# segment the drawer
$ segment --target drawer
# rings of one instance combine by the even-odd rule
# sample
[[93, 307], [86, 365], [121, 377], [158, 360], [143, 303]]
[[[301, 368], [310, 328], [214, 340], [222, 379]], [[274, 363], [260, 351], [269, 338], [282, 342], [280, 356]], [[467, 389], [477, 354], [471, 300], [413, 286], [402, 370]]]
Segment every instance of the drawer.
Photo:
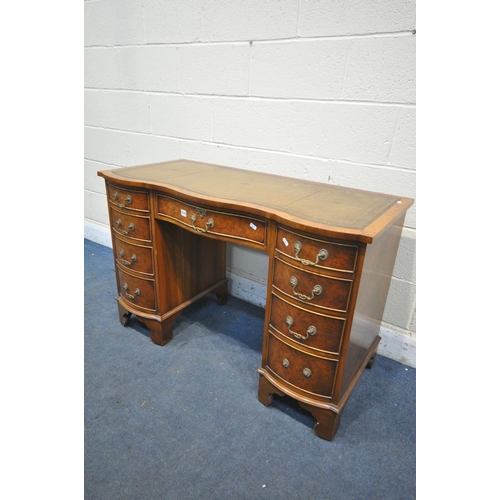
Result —
[[117, 234], [138, 240], [147, 241], [151, 241], [150, 217], [144, 217], [128, 214], [110, 209], [111, 225], [113, 232]]
[[329, 352], [335, 354], [339, 354], [345, 326], [345, 319], [311, 312], [305, 309], [290, 303], [273, 294], [271, 305], [271, 326], [287, 338], [302, 345], [305, 345], [312, 349]]
[[125, 300], [137, 308], [144, 309], [151, 311], [156, 311], [155, 286], [154, 280], [151, 280], [135, 277], [128, 274], [117, 267], [117, 273], [119, 284], [119, 295]]
[[304, 304], [343, 312], [347, 311], [350, 298], [352, 284], [352, 280], [344, 279], [307, 272], [297, 267], [289, 265], [275, 257], [275, 262], [273, 286], [289, 297]]
[[139, 191], [131, 189], [118, 187], [110, 184], [108, 187], [108, 192], [109, 202], [113, 205], [118, 207], [136, 211], [149, 212], [149, 196], [147, 192], [143, 191]]
[[115, 260], [122, 266], [142, 274], [153, 275], [153, 269], [152, 248], [127, 243], [114, 235]]
[[295, 349], [277, 339], [274, 335], [270, 334], [269, 337], [268, 360], [268, 367], [277, 375], [287, 382], [299, 388], [314, 394], [331, 397], [337, 368], [337, 361], [310, 355]]
[[339, 271], [354, 272], [356, 265], [358, 253], [358, 246], [349, 244], [330, 242], [303, 236], [283, 228], [278, 228], [276, 249], [279, 252], [293, 259], [298, 263], [309, 268], [318, 268]]
[[192, 229], [199, 233], [211, 234], [224, 236], [228, 238], [253, 242], [265, 246], [266, 238], [266, 222], [256, 218], [205, 209], [188, 204], [166, 196], [158, 195], [158, 215], [172, 219]]

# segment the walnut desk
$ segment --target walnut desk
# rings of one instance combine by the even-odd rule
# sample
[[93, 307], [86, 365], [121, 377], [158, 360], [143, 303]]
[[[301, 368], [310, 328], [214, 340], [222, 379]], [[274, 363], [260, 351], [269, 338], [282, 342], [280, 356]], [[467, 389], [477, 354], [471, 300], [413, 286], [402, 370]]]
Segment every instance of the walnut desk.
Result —
[[172, 338], [172, 325], [183, 309], [207, 293], [216, 292], [220, 304], [227, 299], [226, 241], [263, 250], [269, 254], [269, 272], [258, 398], [265, 405], [272, 404], [272, 394], [292, 396], [318, 420], [314, 430], [320, 437], [331, 440], [336, 432], [344, 406], [364, 369], [373, 363], [379, 341], [379, 331], [406, 211], [414, 201], [410, 199], [185, 160], [167, 162], [103, 171], [97, 173], [105, 179], [116, 273], [119, 317], [125, 327], [132, 313], [150, 329], [152, 341], [163, 346]]

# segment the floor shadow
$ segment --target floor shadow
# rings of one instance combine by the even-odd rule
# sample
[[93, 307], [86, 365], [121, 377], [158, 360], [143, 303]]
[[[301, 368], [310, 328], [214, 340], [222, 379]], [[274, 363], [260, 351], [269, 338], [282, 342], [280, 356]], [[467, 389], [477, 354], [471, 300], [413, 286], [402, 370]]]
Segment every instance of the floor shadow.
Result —
[[262, 352], [262, 346], [265, 310], [259, 307], [236, 298], [229, 295], [225, 305], [218, 305], [215, 294], [208, 294], [186, 308], [174, 325], [174, 336], [181, 335], [184, 329], [197, 322], [216, 333], [231, 338], [239, 343], [243, 344], [252, 350], [258, 352]]
[[273, 396], [273, 406], [280, 411], [284, 413], [292, 418], [297, 421], [312, 429], [316, 423], [316, 419], [312, 415], [311, 413], [301, 407], [296, 400], [286, 395], [284, 396], [279, 396], [275, 394]]
[[[257, 352], [261, 352], [262, 346], [265, 310], [259, 307], [236, 298], [229, 296], [226, 305], [219, 305], [215, 294], [208, 294], [185, 308], [180, 316], [175, 322], [173, 328], [173, 338], [180, 336], [188, 328], [195, 323], [199, 323], [214, 332], [229, 337], [238, 342]], [[149, 338], [150, 330], [136, 315], [131, 314], [127, 327]]]

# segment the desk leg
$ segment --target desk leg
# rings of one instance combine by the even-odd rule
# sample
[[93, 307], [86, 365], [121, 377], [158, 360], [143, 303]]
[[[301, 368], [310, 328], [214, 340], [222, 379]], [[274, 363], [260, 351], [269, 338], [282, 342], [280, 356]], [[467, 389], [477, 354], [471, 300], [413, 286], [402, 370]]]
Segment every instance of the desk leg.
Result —
[[[301, 400], [295, 399], [301, 407], [312, 414], [312, 415], [317, 421], [314, 427], [314, 431], [318, 437], [331, 441], [339, 427], [341, 415], [329, 409], [321, 408], [299, 401]], [[284, 397], [284, 393], [278, 389], [263, 376], [261, 374], [259, 382], [259, 387], [258, 398], [260, 402], [267, 406], [271, 405], [273, 402], [272, 394], [277, 394]]]
[[270, 406], [273, 402], [272, 394], [277, 394], [280, 396], [284, 396], [283, 392], [279, 390], [267, 380], [264, 376], [260, 375], [259, 383], [258, 398], [260, 402], [266, 406]]
[[314, 427], [314, 430], [318, 437], [331, 441], [339, 427], [341, 415], [328, 409], [319, 408], [315, 406], [307, 404], [298, 400], [299, 405], [307, 411], [310, 412], [317, 421]]
[[228, 290], [228, 285], [227, 280], [223, 285], [214, 291], [217, 297], [217, 301], [218, 305], [222, 305], [226, 304], [227, 300]]
[[119, 319], [122, 326], [126, 326], [129, 324], [129, 320], [131, 316], [131, 313], [127, 310], [118, 302]]
[[146, 319], [142, 318], [137, 318], [141, 321], [145, 323], [150, 330], [150, 337], [153, 342], [160, 345], [164, 345], [169, 342], [172, 338], [173, 333], [172, 328], [176, 320], [180, 316], [180, 312], [160, 322], [153, 320]]

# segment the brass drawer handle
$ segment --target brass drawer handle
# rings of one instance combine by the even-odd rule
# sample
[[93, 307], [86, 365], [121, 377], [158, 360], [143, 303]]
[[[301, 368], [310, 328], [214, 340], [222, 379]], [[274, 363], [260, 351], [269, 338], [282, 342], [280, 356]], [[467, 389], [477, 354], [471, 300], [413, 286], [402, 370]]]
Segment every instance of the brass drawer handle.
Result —
[[309, 265], [313, 266], [317, 265], [320, 259], [324, 261], [328, 258], [329, 254], [327, 250], [325, 249], [321, 249], [318, 253], [315, 262], [310, 261], [305, 259], [301, 259], [298, 255], [302, 248], [301, 242], [297, 241], [296, 241], [294, 245], [295, 255], [295, 259], [305, 265]]
[[[192, 228], [196, 230], [197, 232], [204, 233], [208, 232], [209, 229], [213, 229], [215, 225], [213, 218], [209, 218], [207, 222], [206, 221], [206, 225], [205, 229], [198, 227], [195, 226], [196, 221], [197, 219], [195, 214], [193, 213], [190, 217], [190, 219], [192, 223]], [[203, 218], [205, 214], [201, 215], [200, 214], [200, 218]]]
[[132, 254], [131, 258], [130, 256], [130, 261], [128, 261], [124, 258], [125, 254], [125, 252], [122, 248], [119, 253], [121, 257], [122, 261], [125, 265], [130, 266], [137, 261], [137, 257], [136, 254]]
[[282, 363], [285, 368], [288, 368], [290, 365], [290, 363], [288, 359], [287, 358], [283, 358]]
[[123, 288], [127, 297], [132, 300], [136, 298], [135, 297], [140, 295], [140, 293], [141, 293], [139, 288], [136, 288], [136, 289], [133, 294], [128, 293], [129, 288], [127, 283], [126, 282], [123, 286]]
[[310, 377], [312, 373], [310, 369], [308, 368], [304, 368], [302, 372], [305, 377], [308, 378]]
[[[113, 196], [113, 197], [117, 205], [122, 208], [126, 208], [126, 205], [118, 203], [119, 196], [117, 191], [116, 193], [116, 190]], [[129, 205], [132, 203], [132, 198], [129, 194], [125, 199], [125, 203]]]
[[130, 230], [128, 231], [122, 229], [123, 224], [121, 220], [122, 219], [117, 219], [116, 223], [118, 227], [118, 232], [119, 230], [122, 234], [127, 235], [129, 234], [129, 231], [134, 231], [135, 227], [133, 223], [131, 223], [126, 227]]
[[309, 296], [296, 292], [295, 289], [298, 284], [298, 279], [294, 276], [293, 275], [290, 279], [290, 283], [292, 286], [292, 290], [293, 294], [302, 300], [311, 300], [315, 298], [315, 296], [319, 296], [322, 292], [323, 290], [321, 286], [319, 285], [315, 285], [312, 290], [312, 294], [313, 295]]
[[290, 327], [292, 326], [294, 322], [292, 317], [291, 316], [287, 316], [285, 321], [288, 327], [288, 331], [297, 338], [301, 339], [306, 340], [311, 336], [315, 335], [317, 332], [317, 330], [315, 326], [309, 326], [306, 332], [306, 335], [304, 336], [296, 332], [292, 331]]

